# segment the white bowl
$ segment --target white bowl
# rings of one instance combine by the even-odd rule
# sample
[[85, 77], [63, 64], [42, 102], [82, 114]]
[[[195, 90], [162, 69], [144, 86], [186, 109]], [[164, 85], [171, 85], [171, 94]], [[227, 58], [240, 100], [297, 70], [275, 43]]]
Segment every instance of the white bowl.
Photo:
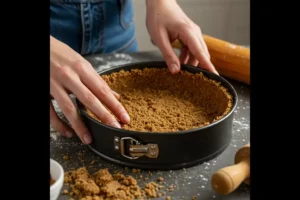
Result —
[[56, 182], [50, 186], [50, 200], [57, 200], [58, 197], [61, 191], [63, 185], [64, 179], [64, 171], [62, 167], [59, 163], [54, 160], [50, 158], [50, 172], [52, 179]]

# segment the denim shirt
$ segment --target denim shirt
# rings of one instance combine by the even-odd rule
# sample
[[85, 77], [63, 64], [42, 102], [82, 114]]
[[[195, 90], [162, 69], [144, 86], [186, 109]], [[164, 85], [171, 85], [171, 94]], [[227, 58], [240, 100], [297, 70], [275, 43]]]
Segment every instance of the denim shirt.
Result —
[[132, 0], [50, 0], [50, 34], [57, 39], [65, 43], [82, 55], [86, 55], [96, 53], [132, 52], [137, 51], [137, 42], [135, 36], [135, 25], [133, 21], [133, 7]]

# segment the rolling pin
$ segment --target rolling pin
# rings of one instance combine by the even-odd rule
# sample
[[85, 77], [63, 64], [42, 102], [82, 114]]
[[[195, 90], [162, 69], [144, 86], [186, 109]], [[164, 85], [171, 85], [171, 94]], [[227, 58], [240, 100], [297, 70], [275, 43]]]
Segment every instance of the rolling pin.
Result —
[[[250, 49], [245, 47], [244, 47], [222, 40], [207, 35], [203, 35], [204, 40], [208, 48], [208, 50], [211, 56], [211, 61], [220, 75], [241, 82], [245, 84], [250, 85]], [[180, 40], [176, 40], [172, 43], [172, 47], [178, 49], [182, 49], [183, 45]]]
[[212, 175], [211, 181], [211, 185], [215, 192], [222, 195], [226, 195], [232, 192], [237, 188], [239, 187], [242, 182], [243, 182], [248, 185], [250, 185], [250, 144], [247, 144], [241, 148], [236, 152], [235, 159], [235, 165], [229, 166], [221, 169], [216, 172]]

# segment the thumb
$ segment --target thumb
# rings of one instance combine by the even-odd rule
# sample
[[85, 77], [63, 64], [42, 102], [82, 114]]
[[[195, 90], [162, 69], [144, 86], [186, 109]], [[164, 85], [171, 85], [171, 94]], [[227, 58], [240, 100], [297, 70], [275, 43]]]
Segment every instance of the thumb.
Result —
[[161, 31], [158, 36], [157, 39], [156, 43], [162, 54], [164, 58], [171, 73], [174, 74], [178, 73], [180, 70], [180, 63], [178, 58], [171, 45], [171, 44], [170, 40], [166, 31]]

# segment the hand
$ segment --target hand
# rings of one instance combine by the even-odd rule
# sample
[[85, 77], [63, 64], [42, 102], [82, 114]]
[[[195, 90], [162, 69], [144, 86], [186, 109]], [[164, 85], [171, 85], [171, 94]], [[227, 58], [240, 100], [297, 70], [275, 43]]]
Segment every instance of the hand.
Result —
[[65, 44], [50, 36], [50, 95], [56, 100], [62, 111], [70, 123], [72, 128], [63, 122], [56, 113], [50, 100], [50, 120], [52, 127], [65, 136], [70, 137], [73, 135], [73, 128], [80, 138], [84, 144], [91, 143], [92, 139], [88, 130], [81, 120], [76, 108], [69, 96], [69, 92], [73, 94], [104, 123], [119, 128], [120, 126], [116, 119], [106, 108], [110, 109], [113, 114], [123, 123], [129, 123], [130, 119], [128, 113], [118, 100], [118, 94], [111, 90], [104, 80], [98, 75], [91, 65], [91, 64]]
[[[180, 63], [187, 64], [195, 66], [199, 66], [207, 70], [218, 74], [210, 60], [210, 56], [205, 42], [204, 42], [200, 28], [193, 22], [189, 19], [176, 2], [175, 0], [147, 0], [147, 13], [146, 22], [147, 28], [152, 40], [158, 47], [161, 51], [172, 74], [180, 72]], [[181, 51], [179, 58], [179, 60], [172, 47], [171, 43], [177, 39], [179, 39], [185, 46]]]

